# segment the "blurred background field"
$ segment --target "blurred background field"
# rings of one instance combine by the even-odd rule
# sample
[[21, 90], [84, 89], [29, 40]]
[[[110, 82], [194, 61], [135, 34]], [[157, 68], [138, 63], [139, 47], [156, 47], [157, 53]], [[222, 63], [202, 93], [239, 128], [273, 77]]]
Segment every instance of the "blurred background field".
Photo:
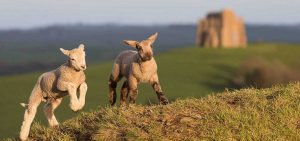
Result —
[[[195, 48], [192, 46], [188, 46], [157, 55], [156, 58], [159, 68], [158, 72], [160, 76], [162, 86], [165, 93], [171, 101], [178, 98], [182, 99], [188, 97], [201, 97], [215, 92], [219, 92], [227, 89], [232, 90], [240, 87], [234, 81], [245, 60], [258, 58], [267, 62], [271, 62], [275, 61], [280, 62], [290, 69], [296, 70], [300, 70], [300, 64], [298, 60], [300, 49], [298, 45], [263, 43], [250, 44], [248, 49], [217, 49]], [[5, 94], [0, 100], [1, 105], [0, 110], [4, 113], [1, 118], [2, 124], [0, 131], [4, 137], [16, 135], [19, 129], [23, 116], [24, 109], [18, 104], [21, 102], [26, 102], [37, 78], [41, 73], [37, 72], [35, 73], [28, 73], [20, 75], [8, 76], [3, 76], [0, 78], [1, 94]], [[86, 73], [88, 86], [87, 102], [84, 110], [96, 109], [99, 106], [108, 106], [107, 94], [108, 90], [107, 85], [108, 76], [112, 67], [112, 61], [106, 61], [98, 64], [97, 63], [89, 65]], [[138, 99], [138, 104], [153, 104], [157, 102], [156, 96], [150, 85], [141, 84]], [[62, 105], [56, 111], [58, 119], [63, 121], [78, 114], [72, 112], [68, 106], [69, 98], [65, 98]], [[40, 105], [36, 120], [41, 122], [47, 124]]]
[[[57, 49], [61, 47], [69, 49], [76, 47], [80, 43], [85, 43], [87, 47], [87, 63], [98, 63], [107, 60], [112, 60], [121, 50], [130, 49], [122, 44], [122, 40], [127, 39], [131, 39], [142, 40], [152, 33], [157, 32], [159, 33], [159, 37], [155, 45], [155, 53], [161, 53], [176, 48], [180, 48], [194, 45], [196, 32], [196, 25], [194, 24], [152, 25], [154, 26], [144, 25], [137, 26], [131, 25], [101, 25], [97, 26], [93, 25], [58, 25], [41, 28], [27, 29], [22, 29], [0, 30], [0, 67], [2, 68], [0, 71], [0, 75], [18, 74], [21, 73], [39, 70], [49, 70], [49, 68], [55, 68], [58, 64], [59, 66], [65, 57]], [[295, 44], [299, 43], [300, 27], [299, 25], [272, 25], [246, 24], [247, 35], [249, 42], [254, 43], [260, 42], [283, 43], [291, 43]], [[47, 58], [46, 62], [44, 58]]]

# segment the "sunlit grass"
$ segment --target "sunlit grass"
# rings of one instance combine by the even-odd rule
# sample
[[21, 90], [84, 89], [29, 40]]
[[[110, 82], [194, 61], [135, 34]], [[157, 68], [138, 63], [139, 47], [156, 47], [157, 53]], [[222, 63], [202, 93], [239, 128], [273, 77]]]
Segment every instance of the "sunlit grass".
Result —
[[149, 106], [133, 105], [124, 109], [119, 109], [116, 107], [107, 107], [99, 108], [93, 111], [81, 113], [79, 116], [66, 121], [58, 127], [50, 128], [46, 128], [39, 123], [35, 123], [31, 131], [30, 138], [37, 140], [138, 140], [231, 140], [300, 140], [300, 133], [299, 122], [300, 116], [300, 83], [294, 83], [287, 86], [275, 86], [271, 88], [258, 90], [253, 88], [234, 91], [227, 91], [203, 98], [190, 98], [183, 100], [178, 100], [166, 106], [158, 105]]

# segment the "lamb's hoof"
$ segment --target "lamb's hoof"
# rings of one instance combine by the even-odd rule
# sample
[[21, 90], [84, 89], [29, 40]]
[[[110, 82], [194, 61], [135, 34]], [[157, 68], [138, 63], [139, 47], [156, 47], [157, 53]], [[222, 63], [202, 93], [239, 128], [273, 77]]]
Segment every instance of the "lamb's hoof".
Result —
[[59, 123], [54, 124], [50, 125], [51, 128], [58, 128], [59, 127]]
[[119, 106], [119, 110], [125, 110], [127, 107], [126, 103], [121, 104]]
[[165, 105], [169, 104], [169, 102], [167, 98], [163, 98], [160, 100], [160, 104]]
[[70, 105], [70, 109], [74, 112], [76, 113], [77, 112], [80, 110], [79, 107], [80, 106]]
[[77, 113], [79, 110], [80, 109], [70, 109], [75, 113]]
[[28, 139], [29, 138], [21, 137], [20, 136], [20, 140], [23, 141], [27, 141]]
[[128, 108], [133, 108], [137, 105], [134, 103], [129, 103], [128, 106]]
[[109, 101], [110, 105], [113, 106], [115, 105], [116, 101], [110, 100]]
[[78, 113], [78, 110], [72, 110], [74, 113]]

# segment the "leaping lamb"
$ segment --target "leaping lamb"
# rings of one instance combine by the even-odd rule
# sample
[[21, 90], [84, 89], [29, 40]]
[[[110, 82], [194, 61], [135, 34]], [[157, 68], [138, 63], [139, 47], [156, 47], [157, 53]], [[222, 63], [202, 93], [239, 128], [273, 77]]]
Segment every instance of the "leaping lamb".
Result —
[[137, 51], [133, 51], [129, 50], [121, 52], [115, 60], [111, 74], [109, 78], [109, 101], [111, 105], [115, 105], [117, 95], [116, 92], [117, 83], [119, 82], [122, 77], [126, 77], [126, 81], [123, 84], [121, 90], [120, 103], [121, 107], [125, 105], [129, 93], [130, 94], [129, 99], [130, 97], [130, 103], [135, 103], [138, 92], [137, 87], [139, 83], [150, 83], [155, 91], [159, 100], [161, 104], [168, 104], [168, 99], [164, 95], [159, 82], [157, 71], [157, 65], [153, 55], [152, 47], [156, 39], [158, 34], [156, 32], [147, 39], [140, 42], [131, 40], [124, 40], [124, 43], [132, 47], [137, 49]]
[[[52, 71], [44, 73], [39, 77], [32, 91], [31, 95], [29, 99], [29, 104], [20, 104], [26, 108], [23, 122], [21, 127], [20, 136], [20, 140], [27, 140], [29, 133], [31, 124], [35, 116], [38, 105], [43, 101], [46, 102], [44, 108], [44, 112], [50, 126], [55, 126], [59, 124], [54, 114], [54, 110], [59, 106], [64, 96], [69, 95], [70, 97], [70, 107], [73, 111], [77, 111], [83, 108], [85, 104], [85, 97], [87, 90], [87, 85], [85, 81], [85, 77], [84, 70], [86, 70], [86, 66], [84, 45], [80, 43], [79, 47], [71, 50], [67, 50], [60, 48], [62, 53], [69, 57], [69, 60], [58, 68]], [[77, 97], [77, 91], [79, 91], [79, 100]]]

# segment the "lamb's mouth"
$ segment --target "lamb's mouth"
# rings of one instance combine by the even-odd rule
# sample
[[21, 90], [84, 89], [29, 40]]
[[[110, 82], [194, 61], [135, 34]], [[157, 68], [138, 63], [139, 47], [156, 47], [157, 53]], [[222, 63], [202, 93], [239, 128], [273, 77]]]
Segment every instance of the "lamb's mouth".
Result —
[[141, 60], [144, 61], [150, 61], [152, 59], [152, 55], [151, 57], [141, 57], [140, 55]]
[[75, 71], [79, 72], [80, 71], [84, 71], [82, 69], [75, 67], [73, 67]]

